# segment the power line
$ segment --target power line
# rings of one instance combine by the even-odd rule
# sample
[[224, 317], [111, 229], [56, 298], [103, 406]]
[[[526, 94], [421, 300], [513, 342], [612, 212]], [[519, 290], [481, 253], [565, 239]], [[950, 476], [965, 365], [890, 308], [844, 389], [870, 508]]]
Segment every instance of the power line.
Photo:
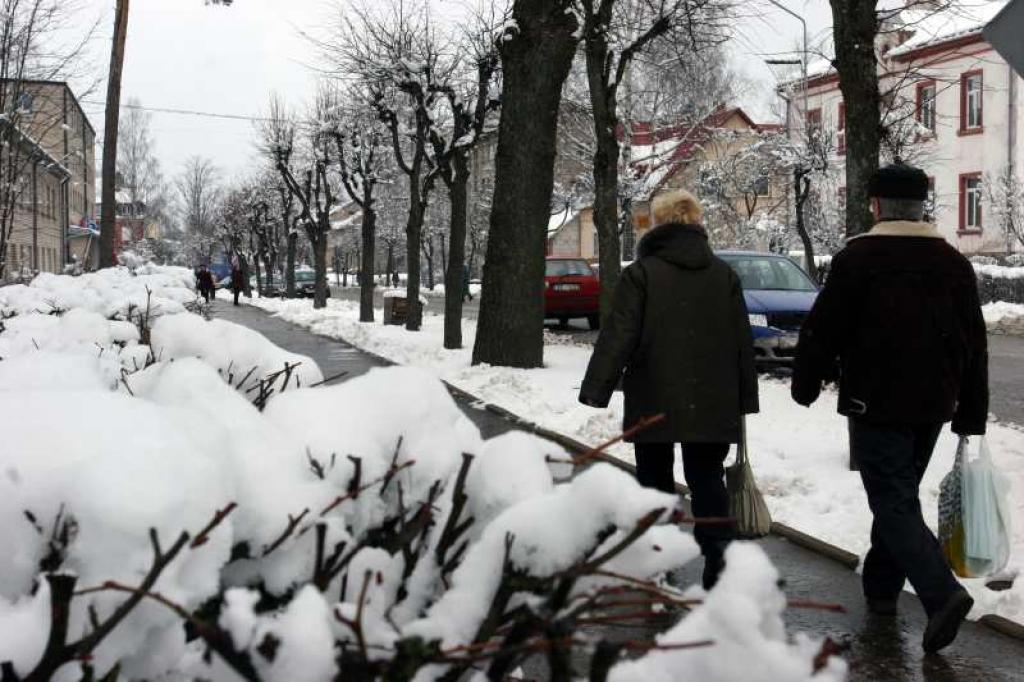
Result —
[[[271, 119], [264, 117], [249, 116], [236, 114], [230, 114], [216, 113], [182, 109], [153, 107], [127, 103], [121, 105], [121, 109], [132, 109], [156, 113], [160, 113], [208, 118], [232, 120], [238, 120], [252, 122], [269, 122]], [[83, 103], [92, 106], [105, 107], [103, 102], [84, 100]]]

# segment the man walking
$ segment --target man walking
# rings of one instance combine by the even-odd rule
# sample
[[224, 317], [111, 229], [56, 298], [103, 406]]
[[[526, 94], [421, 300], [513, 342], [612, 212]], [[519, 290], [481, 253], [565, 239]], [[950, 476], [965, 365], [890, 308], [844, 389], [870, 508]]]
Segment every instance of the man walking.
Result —
[[210, 302], [215, 293], [215, 286], [212, 274], [204, 263], [200, 268], [196, 277], [197, 281], [197, 285], [200, 295], [202, 295], [207, 303]]
[[863, 589], [870, 612], [894, 616], [904, 583], [909, 578], [930, 619], [922, 643], [926, 652], [936, 652], [951, 643], [974, 602], [949, 570], [937, 539], [922, 519], [918, 488], [943, 424], [952, 420], [952, 430], [961, 435], [984, 434], [988, 411], [987, 340], [973, 267], [922, 218], [930, 184], [924, 171], [904, 165], [890, 165], [876, 172], [869, 187], [879, 221], [869, 233], [854, 238], [833, 260], [830, 275], [801, 331], [791, 388], [794, 401], [809, 407], [817, 398], [824, 382], [839, 379], [839, 411], [850, 418], [851, 454], [856, 459], [874, 518], [870, 548], [863, 565]]

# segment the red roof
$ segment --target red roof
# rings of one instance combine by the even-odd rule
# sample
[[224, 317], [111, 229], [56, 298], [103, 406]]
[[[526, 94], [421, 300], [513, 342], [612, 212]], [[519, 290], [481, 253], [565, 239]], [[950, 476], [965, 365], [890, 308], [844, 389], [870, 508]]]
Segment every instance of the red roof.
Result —
[[[666, 149], [646, 159], [640, 159], [632, 164], [639, 174], [649, 173], [653, 174], [659, 169], [669, 166], [668, 170], [657, 178], [652, 193], [661, 188], [681, 167], [693, 154], [695, 150], [708, 141], [716, 130], [720, 130], [733, 116], [738, 116], [755, 132], [776, 132], [782, 129], [781, 124], [770, 124], [758, 125], [739, 107], [728, 108], [721, 106], [696, 125], [680, 124], [652, 128], [652, 124], [648, 122], [634, 123], [632, 129], [632, 146], [649, 146], [665, 142], [678, 141], [674, 149]], [[619, 136], [621, 141], [622, 129], [620, 126]]]

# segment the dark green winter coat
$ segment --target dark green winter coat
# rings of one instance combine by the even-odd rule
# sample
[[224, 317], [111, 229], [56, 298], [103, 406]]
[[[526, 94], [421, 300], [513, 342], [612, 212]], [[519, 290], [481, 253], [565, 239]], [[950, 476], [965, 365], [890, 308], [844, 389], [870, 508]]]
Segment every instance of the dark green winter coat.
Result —
[[606, 407], [621, 378], [625, 395], [624, 431], [643, 418], [665, 413], [666, 421], [633, 437], [630, 442], [738, 443], [741, 414], [758, 412], [758, 394], [751, 328], [739, 280], [729, 265], [713, 255], [702, 227], [671, 224], [657, 227], [640, 241], [637, 260], [624, 270], [617, 285], [613, 307], [602, 328], [580, 392], [580, 401], [591, 406]]

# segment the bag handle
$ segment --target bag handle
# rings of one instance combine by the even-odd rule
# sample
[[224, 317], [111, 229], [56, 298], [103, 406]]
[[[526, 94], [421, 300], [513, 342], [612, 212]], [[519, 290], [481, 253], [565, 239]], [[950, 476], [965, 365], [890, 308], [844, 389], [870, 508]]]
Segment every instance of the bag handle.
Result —
[[742, 465], [748, 461], [747, 438], [747, 430], [746, 415], [741, 415], [740, 426], [740, 436], [737, 448], [737, 454], [736, 465]]
[[965, 436], [960, 436], [955, 457], [955, 466], [962, 468], [966, 461], [967, 457], [967, 451], [969, 443], [969, 437]]

